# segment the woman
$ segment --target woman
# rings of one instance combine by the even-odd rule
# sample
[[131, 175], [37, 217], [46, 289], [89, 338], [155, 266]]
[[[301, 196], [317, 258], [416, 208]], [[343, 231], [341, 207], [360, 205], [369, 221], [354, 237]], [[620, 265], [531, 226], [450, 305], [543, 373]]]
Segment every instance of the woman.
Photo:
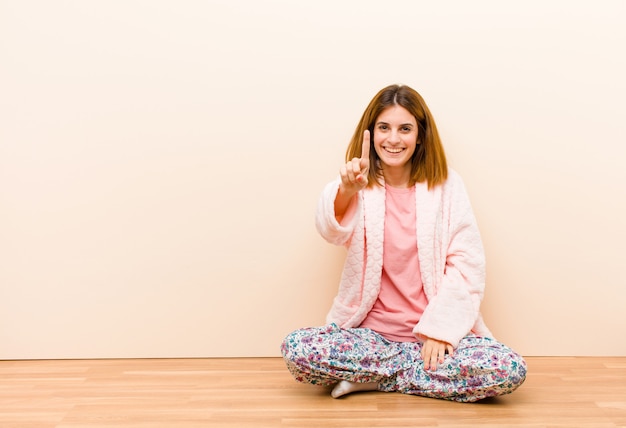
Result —
[[479, 309], [483, 295], [485, 273], [484, 254], [478, 229], [461, 177], [449, 169], [433, 117], [421, 96], [408, 86], [391, 85], [381, 90], [368, 105], [348, 146], [345, 163], [340, 170], [340, 177], [326, 186], [319, 201], [316, 219], [317, 230], [330, 243], [347, 246], [347, 256], [338, 292], [328, 315], [327, 326], [301, 329], [288, 335], [282, 345], [282, 353], [290, 371], [298, 381], [325, 386], [334, 386], [331, 395], [337, 398], [352, 392], [369, 390], [392, 391], [464, 402], [510, 393], [524, 382], [527, 367], [522, 357], [494, 339], [482, 320]]

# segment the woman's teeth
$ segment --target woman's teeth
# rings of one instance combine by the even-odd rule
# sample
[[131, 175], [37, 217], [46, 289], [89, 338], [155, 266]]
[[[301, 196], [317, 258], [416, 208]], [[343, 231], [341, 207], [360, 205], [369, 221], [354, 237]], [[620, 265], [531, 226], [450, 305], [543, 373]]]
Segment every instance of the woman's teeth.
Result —
[[385, 149], [387, 152], [394, 153], [394, 154], [399, 153], [405, 149], [401, 148], [395, 148], [385, 147]]

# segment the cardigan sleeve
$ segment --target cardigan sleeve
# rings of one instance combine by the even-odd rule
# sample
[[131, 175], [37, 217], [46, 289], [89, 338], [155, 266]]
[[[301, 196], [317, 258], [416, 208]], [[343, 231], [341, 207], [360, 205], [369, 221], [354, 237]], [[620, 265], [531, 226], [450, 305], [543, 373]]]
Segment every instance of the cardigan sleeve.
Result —
[[325, 186], [318, 202], [315, 220], [316, 220], [316, 227], [321, 236], [330, 243], [337, 245], [346, 245], [348, 244], [358, 222], [358, 215], [362, 208], [361, 194], [356, 200], [356, 203], [351, 204], [341, 224], [336, 220], [334, 208], [334, 203], [339, 187], [340, 179], [336, 179]]
[[436, 293], [430, 300], [419, 322], [412, 331], [420, 338], [428, 337], [448, 342], [456, 348], [462, 338], [470, 332], [479, 318], [480, 304], [483, 298], [485, 282], [485, 260], [483, 247], [480, 235], [470, 202], [460, 177], [455, 176], [447, 190], [443, 192], [441, 257], [444, 261], [442, 276], [435, 282], [438, 282]]

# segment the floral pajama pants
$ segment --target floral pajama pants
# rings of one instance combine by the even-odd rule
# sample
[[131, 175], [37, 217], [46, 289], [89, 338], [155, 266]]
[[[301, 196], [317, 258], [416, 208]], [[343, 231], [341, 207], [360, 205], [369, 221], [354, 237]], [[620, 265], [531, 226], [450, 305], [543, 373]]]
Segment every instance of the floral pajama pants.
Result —
[[282, 344], [281, 350], [288, 368], [297, 381], [322, 386], [331, 386], [342, 380], [358, 383], [376, 382], [379, 391], [403, 393], [463, 402], [473, 402], [484, 398], [508, 394], [516, 389], [524, 382], [526, 375], [526, 364], [522, 357], [506, 346], [490, 338], [469, 335], [462, 339], [452, 355], [446, 355], [443, 364], [439, 364], [435, 371], [425, 371], [420, 356], [421, 342], [392, 342], [370, 329], [364, 328], [341, 329], [335, 323], [325, 326], [297, 330], [286, 337]]

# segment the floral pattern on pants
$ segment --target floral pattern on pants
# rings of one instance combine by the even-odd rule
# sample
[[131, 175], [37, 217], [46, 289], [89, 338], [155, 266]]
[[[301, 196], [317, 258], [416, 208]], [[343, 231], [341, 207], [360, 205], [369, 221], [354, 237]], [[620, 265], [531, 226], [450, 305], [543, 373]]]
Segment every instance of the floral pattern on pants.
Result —
[[282, 354], [289, 370], [297, 381], [316, 385], [331, 386], [342, 380], [359, 383], [376, 382], [380, 391], [403, 393], [463, 402], [471, 402], [490, 397], [511, 393], [524, 382], [526, 375], [526, 363], [520, 355], [494, 339], [470, 335], [464, 337], [452, 355], [446, 355], [443, 364], [439, 364], [436, 371], [425, 371], [420, 356], [421, 342], [392, 342], [370, 329], [364, 328], [341, 329], [335, 323], [325, 326], [297, 330], [286, 337], [282, 344]]

